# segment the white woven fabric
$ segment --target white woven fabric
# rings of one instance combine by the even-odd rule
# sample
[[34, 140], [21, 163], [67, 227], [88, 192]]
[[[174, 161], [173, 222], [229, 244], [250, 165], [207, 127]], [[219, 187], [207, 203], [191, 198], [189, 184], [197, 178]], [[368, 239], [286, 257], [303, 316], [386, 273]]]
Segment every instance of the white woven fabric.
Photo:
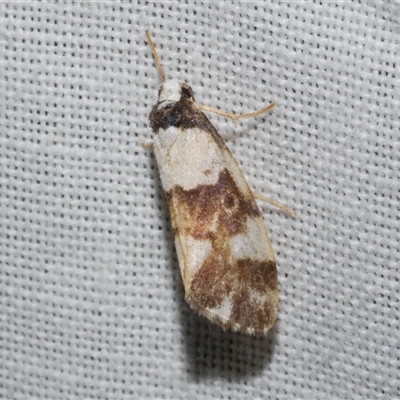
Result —
[[[400, 85], [400, 3], [393, 2], [202, 2], [87, 2], [77, 3], [9, 2], [0, 4], [0, 161], [0, 262], [1, 335], [0, 340], [0, 397], [11, 399], [399, 399], [400, 342], [399, 337]], [[191, 85], [199, 103], [237, 113], [250, 112], [276, 100], [275, 112], [235, 125], [213, 114], [210, 119], [225, 138], [252, 188], [289, 206], [298, 213], [294, 220], [266, 204], [261, 205], [277, 258], [280, 287], [279, 322], [265, 340], [227, 333], [194, 314], [185, 302], [164, 195], [158, 177], [154, 156], [139, 144], [152, 138], [147, 115], [157, 99], [158, 77], [143, 31], [150, 28], [168, 77], [181, 79]]]

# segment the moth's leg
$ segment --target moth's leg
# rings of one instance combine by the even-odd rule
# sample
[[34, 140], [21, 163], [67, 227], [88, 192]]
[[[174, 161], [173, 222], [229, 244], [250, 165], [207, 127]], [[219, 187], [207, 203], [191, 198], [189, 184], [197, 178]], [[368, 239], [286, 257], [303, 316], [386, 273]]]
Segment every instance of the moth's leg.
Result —
[[261, 109], [256, 111], [244, 114], [240, 114], [238, 115], [226, 112], [221, 110], [206, 106], [202, 105], [198, 105], [198, 106], [202, 111], [206, 111], [214, 113], [223, 116], [232, 120], [235, 121], [239, 120], [239, 119], [255, 117], [268, 111], [272, 109], [275, 105], [273, 102]]
[[286, 213], [293, 218], [295, 217], [295, 213], [287, 207], [279, 203], [274, 200], [259, 194], [255, 192], [252, 192], [255, 198], [269, 203], [281, 209]]
[[154, 149], [154, 144], [145, 142], [140, 142], [140, 145], [144, 148], [148, 150], [149, 150], [153, 151]]

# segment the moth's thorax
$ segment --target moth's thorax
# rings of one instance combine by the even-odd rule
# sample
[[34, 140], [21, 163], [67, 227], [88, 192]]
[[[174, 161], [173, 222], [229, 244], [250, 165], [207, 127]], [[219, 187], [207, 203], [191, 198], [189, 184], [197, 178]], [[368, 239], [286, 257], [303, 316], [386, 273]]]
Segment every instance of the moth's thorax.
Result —
[[160, 106], [165, 102], [171, 103], [173, 102], [177, 102], [184, 99], [189, 99], [194, 101], [193, 91], [189, 85], [183, 82], [180, 82], [176, 80], [168, 80], [160, 85], [158, 93], [158, 102]]
[[[168, 80], [160, 85], [158, 95], [158, 102], [153, 108], [150, 114], [150, 121], [153, 131], [157, 134], [160, 130], [166, 130], [170, 127], [174, 127], [184, 129], [195, 127], [205, 128], [206, 130], [215, 129], [208, 126], [209, 122], [195, 103], [193, 92], [190, 86], [185, 83], [174, 80]], [[208, 127], [203, 127], [205, 123]]]

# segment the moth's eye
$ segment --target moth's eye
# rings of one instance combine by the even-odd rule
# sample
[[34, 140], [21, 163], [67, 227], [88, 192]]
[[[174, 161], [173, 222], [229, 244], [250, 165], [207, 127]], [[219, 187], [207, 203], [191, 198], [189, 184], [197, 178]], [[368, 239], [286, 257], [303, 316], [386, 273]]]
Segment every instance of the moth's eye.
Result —
[[192, 94], [189, 89], [185, 88], [186, 87], [181, 87], [181, 91], [182, 97], [189, 98], [193, 97], [192, 96]]

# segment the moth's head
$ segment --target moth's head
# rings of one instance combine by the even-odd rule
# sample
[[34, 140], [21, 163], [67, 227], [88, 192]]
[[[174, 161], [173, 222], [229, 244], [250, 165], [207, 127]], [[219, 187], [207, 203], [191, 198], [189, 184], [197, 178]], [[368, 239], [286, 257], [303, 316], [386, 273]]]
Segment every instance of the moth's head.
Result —
[[180, 82], [176, 80], [168, 80], [160, 85], [158, 93], [158, 101], [159, 103], [167, 101], [170, 102], [176, 102], [181, 100], [186, 99], [194, 101], [194, 97], [193, 92], [191, 88], [188, 84]]

